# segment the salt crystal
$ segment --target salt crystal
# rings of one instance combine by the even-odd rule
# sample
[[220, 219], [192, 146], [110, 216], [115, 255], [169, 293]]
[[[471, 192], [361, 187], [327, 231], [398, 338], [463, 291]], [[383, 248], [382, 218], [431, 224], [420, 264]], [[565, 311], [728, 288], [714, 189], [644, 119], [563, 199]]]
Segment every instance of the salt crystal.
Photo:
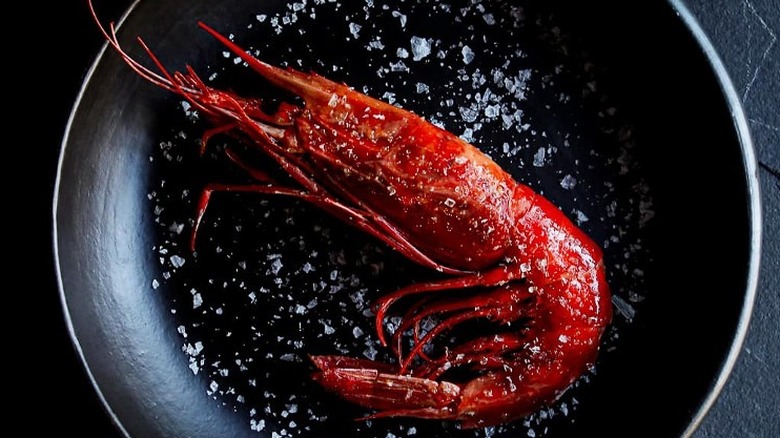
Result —
[[155, 290], [159, 288], [160, 284], [157, 279], [153, 279], [151, 284], [153, 288]]
[[265, 426], [265, 421], [261, 419], [261, 420], [250, 419], [250, 429], [258, 432], [264, 430]]
[[503, 127], [506, 128], [510, 128], [514, 124], [514, 120], [512, 115], [510, 114], [502, 114], [501, 117], [503, 123]]
[[536, 153], [534, 154], [533, 161], [533, 165], [536, 167], [542, 167], [544, 164], [545, 155], [546, 153], [544, 147], [540, 147]]
[[459, 107], [459, 112], [462, 119], [466, 122], [470, 123], [475, 121], [478, 117], [478, 113], [476, 109], [472, 107]]
[[365, 301], [364, 297], [365, 295], [366, 289], [361, 289], [363, 290], [358, 290], [351, 294], [350, 293], [350, 298], [352, 302], [356, 304], [359, 308], [363, 306]]
[[357, 338], [361, 337], [364, 333], [359, 327], [354, 327], [353, 330], [353, 335], [356, 339]]
[[487, 13], [482, 16], [487, 25], [494, 25], [496, 22], [494, 17], [491, 13]]
[[524, 114], [523, 110], [519, 109], [517, 109], [512, 116], [513, 116], [513, 118], [517, 123], [521, 123], [522, 121], [522, 117]]
[[369, 42], [369, 48], [374, 49], [380, 50], [384, 49], [385, 46], [384, 45], [377, 37], [377, 39], [373, 41]]
[[203, 301], [202, 297], [200, 293], [197, 293], [193, 295], [193, 309], [199, 308], [203, 303]]
[[367, 358], [370, 360], [375, 360], [378, 353], [377, 349], [372, 345], [369, 345], [363, 352], [362, 354]]
[[577, 221], [578, 225], [582, 225], [584, 223], [589, 221], [589, 219], [583, 212], [579, 210], [575, 210], [574, 212], [576, 221]]
[[397, 11], [392, 11], [392, 16], [396, 18], [399, 18], [400, 24], [402, 28], [405, 27], [407, 20], [407, 16]]
[[184, 224], [179, 224], [175, 222], [174, 222], [169, 226], [168, 230], [177, 233], [175, 234], [180, 234], [182, 231], [184, 227]]
[[417, 84], [416, 82], [416, 90], [418, 94], [428, 93], [429, 89], [429, 86], [426, 84], [418, 82]]
[[469, 64], [473, 61], [475, 57], [475, 53], [473, 51], [470, 47], [466, 45], [462, 48], [461, 52], [462, 52], [463, 61], [465, 64]]
[[182, 348], [182, 350], [190, 356], [194, 358], [195, 357], [201, 352], [203, 348], [202, 346], [202, 342], [198, 341], [194, 344], [186, 343]]
[[500, 106], [496, 104], [492, 105], [490, 105], [485, 108], [484, 113], [486, 117], [490, 118], [494, 118], [498, 116], [499, 112]]
[[560, 183], [561, 187], [568, 190], [568, 189], [572, 189], [576, 185], [577, 181], [574, 177], [568, 174], [563, 177]]
[[424, 58], [431, 54], [431, 41], [426, 39], [415, 36], [413, 36], [410, 41], [411, 43], [411, 48], [414, 61], [419, 61]]
[[472, 87], [476, 88], [480, 86], [485, 84], [487, 81], [487, 77], [478, 70], [476, 70], [472, 75], [471, 80], [472, 78]]
[[185, 259], [177, 255], [174, 255], [170, 257], [170, 261], [173, 266], [173, 267], [178, 268], [184, 265], [185, 263]]
[[277, 258], [272, 262], [271, 269], [272, 274], [277, 275], [280, 271], [283, 266], [281, 260]]
[[628, 321], [632, 321], [634, 317], [636, 312], [632, 305], [617, 295], [612, 295], [612, 301], [615, 307], [621, 315], [625, 317]]
[[409, 68], [407, 67], [403, 61], [399, 61], [395, 63], [390, 63], [390, 70], [393, 72], [408, 72]]
[[323, 324], [324, 328], [324, 332], [327, 336], [328, 335], [335, 333], [335, 329], [324, 321], [319, 321]]
[[461, 139], [468, 143], [473, 143], [474, 141], [474, 136], [473, 138], [474, 131], [472, 128], [468, 128], [464, 130], [464, 132], [460, 136]]
[[357, 39], [359, 35], [359, 33], [362, 27], [361, 25], [356, 23], [350, 22], [349, 25], [349, 29], [354, 38]]
[[391, 104], [395, 103], [396, 97], [395, 93], [391, 92], [386, 92], [382, 94], [382, 99], [388, 103]]

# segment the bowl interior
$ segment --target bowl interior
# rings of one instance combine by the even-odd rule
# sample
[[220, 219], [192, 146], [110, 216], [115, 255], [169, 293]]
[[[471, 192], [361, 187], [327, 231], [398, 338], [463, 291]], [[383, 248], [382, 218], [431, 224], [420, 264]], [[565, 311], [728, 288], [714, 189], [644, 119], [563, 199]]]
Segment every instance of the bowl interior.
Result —
[[[308, 354], [343, 354], [390, 361], [372, 330], [371, 301], [385, 292], [433, 276], [374, 240], [298, 201], [249, 195], [215, 196], [207, 213], [194, 255], [187, 246], [199, 191], [209, 182], [240, 182], [246, 178], [220, 153], [233, 139], [215, 138], [204, 158], [197, 153], [205, 123], [175, 97], [142, 81], [112, 51], [101, 55], [86, 82], [64, 142], [56, 202], [56, 245], [63, 298], [76, 342], [96, 386], [121, 429], [133, 436], [296, 436], [568, 436], [572, 434], [625, 435], [616, 420], [654, 436], [679, 436], [689, 425], [717, 380], [738, 329], [747, 291], [751, 234], [750, 202], [741, 144], [727, 97], [704, 52], [674, 8], [663, 2], [630, 6], [614, 1], [583, 5], [560, 2], [402, 3], [266, 2], [171, 0], [136, 4], [121, 27], [120, 37], [133, 57], [147, 59], [132, 39], [140, 35], [171, 70], [190, 65], [212, 84], [276, 101], [285, 97], [240, 64], [194, 24], [200, 20], [229, 35], [269, 63], [313, 71], [409, 109], [471, 141], [513, 175], [553, 201], [604, 248], [616, 312], [595, 368], [554, 405], [524, 420], [487, 430], [461, 431], [455, 423], [397, 419], [354, 422], [366, 412], [326, 394], [310, 381]], [[657, 409], [644, 409], [652, 399], [664, 401]]]

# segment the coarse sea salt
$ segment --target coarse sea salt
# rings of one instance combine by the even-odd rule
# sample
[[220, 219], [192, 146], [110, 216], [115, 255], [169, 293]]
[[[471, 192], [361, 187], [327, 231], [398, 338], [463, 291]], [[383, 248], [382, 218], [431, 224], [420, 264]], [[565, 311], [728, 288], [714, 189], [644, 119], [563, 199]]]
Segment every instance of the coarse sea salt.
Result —
[[474, 60], [476, 55], [472, 49], [467, 45], [464, 45], [461, 51], [462, 55], [462, 59], [464, 64], [469, 64]]
[[185, 264], [186, 260], [178, 255], [174, 255], [170, 257], [170, 259], [171, 265], [175, 268], [179, 268]]
[[569, 174], [568, 174], [563, 177], [563, 178], [560, 183], [561, 187], [565, 189], [571, 189], [575, 187], [577, 182], [576, 178]]
[[533, 158], [533, 166], [537, 167], [541, 167], [544, 166], [544, 161], [546, 153], [545, 149], [544, 147], [540, 147], [534, 155]]
[[410, 41], [411, 47], [412, 56], [414, 61], [419, 61], [431, 54], [431, 41], [427, 39], [415, 36], [413, 36]]
[[407, 21], [407, 17], [406, 15], [402, 13], [397, 11], [392, 11], [392, 16], [399, 19], [400, 26], [403, 28], [406, 26]]
[[349, 26], [349, 30], [353, 37], [357, 39], [359, 36], [360, 31], [362, 27], [359, 23], [350, 22], [348, 26]]

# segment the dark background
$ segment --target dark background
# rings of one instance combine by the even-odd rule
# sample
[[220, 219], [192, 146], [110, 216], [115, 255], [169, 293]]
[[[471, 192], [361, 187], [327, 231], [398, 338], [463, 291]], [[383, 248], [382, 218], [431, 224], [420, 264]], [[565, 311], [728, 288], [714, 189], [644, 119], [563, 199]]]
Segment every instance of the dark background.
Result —
[[[7, 270], [6, 294], [12, 299], [5, 313], [6, 338], [11, 340], [12, 352], [4, 351], [5, 382], [11, 383], [12, 423], [19, 420], [37, 435], [56, 434], [114, 437], [119, 435], [110, 422], [89, 383], [68, 336], [58, 295], [52, 254], [51, 207], [59, 148], [67, 119], [81, 83], [102, 42], [82, 0], [62, 0], [48, 5], [30, 4], [27, 14], [5, 14], [6, 21], [18, 21], [24, 30], [7, 38], [4, 71], [11, 76], [4, 88], [6, 112], [14, 114], [4, 125], [5, 150], [11, 153], [5, 175], [3, 212], [13, 221], [5, 233], [12, 265]], [[734, 369], [721, 394], [693, 437], [697, 438], [746, 437], [753, 438], [780, 438], [780, 289], [780, 41], [780, 0], [685, 0], [720, 55], [743, 102], [759, 161], [764, 229], [761, 274], [755, 306], [747, 337]], [[116, 17], [130, 4], [127, 0], [101, 1], [101, 10]], [[664, 406], [657, 406], [660, 420]]]

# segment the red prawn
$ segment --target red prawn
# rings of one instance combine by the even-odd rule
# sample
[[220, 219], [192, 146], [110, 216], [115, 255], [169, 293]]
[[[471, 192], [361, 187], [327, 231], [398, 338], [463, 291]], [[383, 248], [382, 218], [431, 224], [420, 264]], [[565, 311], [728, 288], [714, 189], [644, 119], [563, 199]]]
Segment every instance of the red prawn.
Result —
[[[289, 196], [302, 199], [386, 243], [412, 261], [446, 274], [444, 279], [408, 286], [379, 298], [375, 304], [377, 333], [383, 345], [390, 345], [398, 360], [397, 365], [340, 356], [311, 356], [317, 370], [313, 376], [323, 387], [354, 403], [376, 411], [367, 418], [402, 416], [454, 420], [466, 428], [496, 425], [526, 416], [553, 402], [595, 362], [602, 334], [611, 319], [612, 310], [601, 249], [550, 202], [516, 180], [474, 146], [412, 113], [370, 97], [318, 75], [274, 67], [255, 58], [204, 23], [198, 24], [268, 81], [303, 98], [303, 105], [283, 104], [272, 115], [261, 110], [261, 101], [208, 87], [188, 65], [186, 72], [169, 73], [139, 37], [140, 42], [160, 72], [155, 72], [129, 57], [118, 44], [113, 23], [107, 31], [100, 23], [90, 2], [91, 11], [108, 42], [140, 76], [184, 98], [211, 121], [215, 127], [203, 135], [203, 146], [214, 133], [233, 133], [274, 162], [292, 178], [290, 183], [277, 182], [227, 149], [228, 156], [257, 181], [249, 185], [211, 184], [203, 190], [192, 235], [194, 239], [212, 193], [225, 191]], [[475, 335], [433, 357], [422, 349], [461, 324], [475, 320], [488, 320], [497, 328], [493, 333]], [[385, 335], [385, 319], [395, 302], [415, 295], [409, 310], [402, 314], [389, 343]], [[464, 381], [448, 380], [449, 370], [464, 370], [469, 377]], [[423, 334], [422, 322], [438, 321]]]

